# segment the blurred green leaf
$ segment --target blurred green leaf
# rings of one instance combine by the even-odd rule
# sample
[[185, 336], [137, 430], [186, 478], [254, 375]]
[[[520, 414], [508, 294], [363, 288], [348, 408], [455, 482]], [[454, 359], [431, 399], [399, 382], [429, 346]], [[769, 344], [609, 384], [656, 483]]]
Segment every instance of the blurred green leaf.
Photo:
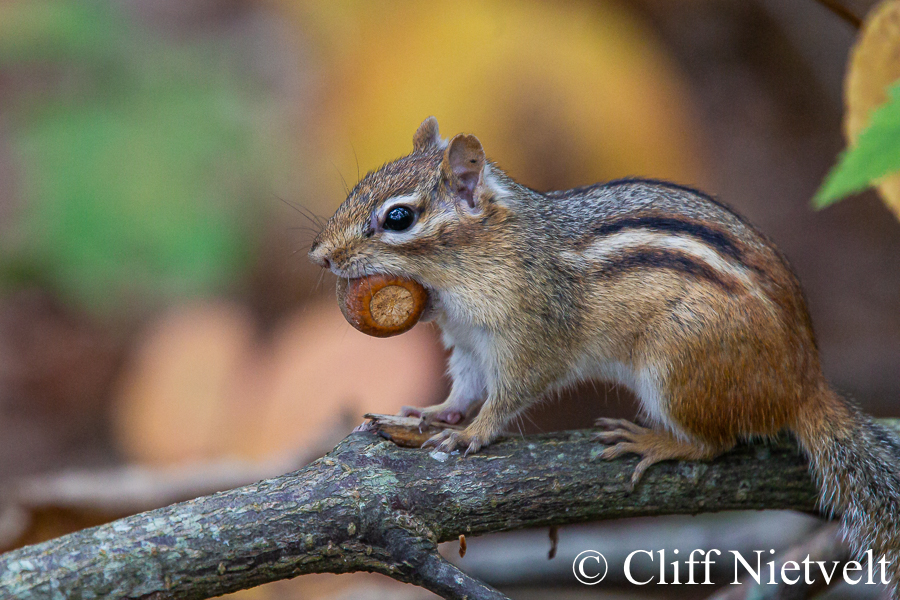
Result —
[[75, 57], [101, 53], [115, 27], [112, 19], [113, 13], [99, 0], [84, 0], [80, 2], [47, 0], [43, 1], [10, 1], [0, 2], [0, 65], [16, 62], [36, 62], [63, 58], [70, 60]]
[[822, 186], [813, 198], [813, 205], [817, 208], [823, 208], [852, 193], [860, 191], [870, 186], [879, 179], [900, 170], [900, 81], [893, 84], [888, 90], [889, 100], [883, 105], [873, 111], [868, 127], [860, 133], [856, 144], [842, 153], [837, 164], [827, 176]]
[[[204, 294], [228, 286], [247, 265], [250, 234], [258, 206], [252, 195], [267, 180], [272, 144], [256, 121], [265, 104], [235, 69], [236, 58], [212, 39], [197, 43], [156, 39], [116, 15], [113, 3], [50, 2], [60, 14], [17, 18], [28, 25], [27, 43], [8, 44], [8, 23], [0, 27], [0, 65], [18, 56], [8, 48], [22, 48], [21, 58], [27, 63], [42, 52], [34, 48], [92, 48], [90, 58], [77, 53], [76, 83], [31, 99], [14, 107], [13, 139], [20, 159], [27, 208], [18, 227], [23, 241], [13, 251], [17, 273], [41, 272], [40, 281], [49, 281], [60, 293], [86, 307], [104, 310], [131, 299], [149, 303], [174, 296]], [[56, 56], [54, 67], [66, 71], [74, 59], [67, 49]], [[44, 44], [44, 40], [64, 40], [66, 44]], [[10, 7], [2, 4], [0, 21]]]

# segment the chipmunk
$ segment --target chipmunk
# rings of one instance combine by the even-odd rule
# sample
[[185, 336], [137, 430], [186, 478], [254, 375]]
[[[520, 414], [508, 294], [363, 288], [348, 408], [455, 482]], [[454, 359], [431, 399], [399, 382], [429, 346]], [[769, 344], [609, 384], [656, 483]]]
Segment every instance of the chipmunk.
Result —
[[414, 133], [412, 153], [364, 176], [315, 239], [308, 254], [312, 261], [345, 279], [382, 273], [415, 279], [430, 292], [426, 315], [438, 323], [450, 355], [451, 392], [444, 403], [428, 408], [403, 407], [402, 415], [453, 424], [478, 411], [464, 430], [445, 430], [424, 443], [448, 452], [458, 448], [472, 454], [493, 441], [511, 420], [553, 390], [587, 379], [613, 380], [631, 389], [640, 401], [647, 427], [622, 420], [600, 419], [597, 440], [610, 445], [599, 455], [605, 460], [632, 453], [642, 457], [631, 476], [633, 485], [652, 464], [667, 460], [709, 460], [731, 449], [738, 441], [791, 431], [808, 457], [826, 510], [843, 512], [843, 527], [856, 553], [871, 548], [890, 562], [894, 598], [900, 597], [900, 442], [828, 386], [821, 371], [817, 345], [801, 286], [782, 253], [742, 217], [702, 192], [664, 181], [629, 179], [542, 194], [515, 182], [488, 159], [477, 137], [461, 134], [447, 142], [440, 137], [437, 121], [429, 116]]

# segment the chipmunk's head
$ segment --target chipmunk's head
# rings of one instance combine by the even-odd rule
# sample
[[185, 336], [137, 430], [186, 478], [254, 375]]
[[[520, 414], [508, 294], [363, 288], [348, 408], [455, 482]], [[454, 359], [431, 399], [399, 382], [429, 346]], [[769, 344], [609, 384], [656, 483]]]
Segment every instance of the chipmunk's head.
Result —
[[436, 267], [449, 261], [461, 262], [463, 247], [478, 243], [478, 229], [488, 227], [496, 198], [502, 190], [492, 173], [479, 140], [471, 135], [458, 135], [448, 142], [440, 138], [436, 118], [428, 117], [414, 134], [412, 153], [367, 174], [353, 189], [313, 242], [309, 254], [310, 260], [342, 277], [354, 278], [377, 273], [385, 273], [414, 278], [427, 285], [435, 283]]

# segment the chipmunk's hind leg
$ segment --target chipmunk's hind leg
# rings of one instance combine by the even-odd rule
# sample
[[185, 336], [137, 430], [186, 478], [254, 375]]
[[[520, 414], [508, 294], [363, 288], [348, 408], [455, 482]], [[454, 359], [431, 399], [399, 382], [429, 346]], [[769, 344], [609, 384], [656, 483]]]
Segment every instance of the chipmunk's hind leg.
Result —
[[641, 460], [636, 466], [631, 478], [632, 488], [637, 484], [648, 467], [658, 462], [669, 460], [710, 460], [730, 448], [710, 446], [696, 441], [684, 440], [665, 430], [647, 428], [623, 419], [600, 418], [594, 424], [605, 430], [594, 434], [593, 438], [605, 444], [614, 444], [603, 451], [599, 457], [604, 460], [612, 460], [624, 454], [632, 453], [640, 455]]

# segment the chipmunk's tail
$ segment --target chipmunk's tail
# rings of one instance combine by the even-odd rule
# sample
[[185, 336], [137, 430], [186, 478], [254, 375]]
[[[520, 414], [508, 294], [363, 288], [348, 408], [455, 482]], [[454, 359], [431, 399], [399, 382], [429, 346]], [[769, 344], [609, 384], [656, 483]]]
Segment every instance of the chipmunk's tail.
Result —
[[840, 514], [843, 533], [857, 557], [864, 558], [868, 550], [872, 551], [876, 581], [881, 581], [879, 562], [883, 557], [887, 565], [885, 571], [891, 598], [900, 599], [900, 439], [891, 431], [875, 422], [824, 384], [817, 402], [810, 402], [800, 410], [794, 432], [810, 460], [810, 467], [820, 487], [822, 508], [835, 514]]

